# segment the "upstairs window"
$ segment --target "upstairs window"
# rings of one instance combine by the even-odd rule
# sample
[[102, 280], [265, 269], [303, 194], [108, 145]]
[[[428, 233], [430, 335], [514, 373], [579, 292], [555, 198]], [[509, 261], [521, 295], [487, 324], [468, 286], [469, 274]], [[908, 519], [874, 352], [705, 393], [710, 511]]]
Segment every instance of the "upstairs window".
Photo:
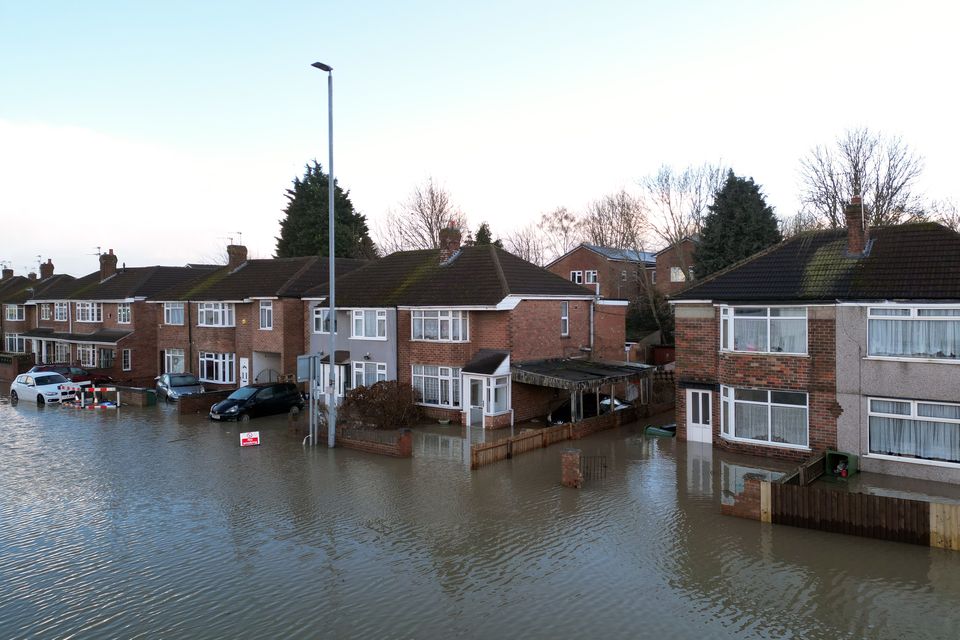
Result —
[[870, 307], [868, 313], [868, 356], [926, 359], [960, 360], [960, 308]]
[[686, 282], [687, 278], [683, 271], [682, 267], [673, 266], [675, 267], [671, 267], [670, 274], [670, 278], [671, 282]]
[[721, 307], [721, 350], [740, 352], [771, 353], [780, 353], [802, 355], [807, 354], [807, 312], [805, 307]]
[[54, 321], [64, 322], [68, 320], [68, 302], [55, 302], [54, 305]]
[[[314, 333], [330, 333], [330, 315], [328, 307], [318, 307], [314, 307], [313, 314], [313, 329]], [[336, 326], [335, 313], [334, 316], [334, 333], [337, 329]]]
[[583, 284], [583, 271], [570, 271], [570, 280], [577, 284]]
[[168, 302], [163, 304], [164, 310], [164, 324], [171, 325], [184, 325], [184, 303], [180, 302]]
[[202, 302], [198, 304], [198, 326], [205, 327], [231, 327], [235, 326], [234, 317], [234, 303], [206, 302]]
[[259, 325], [261, 330], [272, 330], [273, 326], [273, 312], [272, 301], [268, 300], [261, 300], [259, 304]]
[[456, 342], [465, 342], [469, 340], [468, 331], [468, 312], [464, 311], [442, 310], [413, 310], [412, 315], [412, 340]]
[[563, 301], [561, 303], [560, 324], [561, 332], [561, 336], [569, 336], [569, 302]]
[[386, 310], [380, 309], [356, 309], [352, 311], [352, 338], [369, 339], [386, 339]]
[[587, 284], [594, 284], [598, 282], [598, 272], [595, 270], [589, 270], [584, 272], [585, 280], [583, 281]]
[[8, 321], [21, 321], [25, 320], [25, 305], [8, 304], [4, 305], [5, 311], [5, 319]]
[[102, 304], [94, 302], [77, 302], [75, 307], [76, 311], [76, 321], [94, 323], [102, 322]]
[[122, 303], [117, 305], [117, 322], [120, 324], [127, 324], [131, 323], [131, 305], [128, 303]]
[[51, 316], [51, 306], [48, 302], [40, 305], [40, 320], [50, 320]]
[[656, 285], [656, 271], [651, 269], [650, 274], [650, 281], [652, 285]]

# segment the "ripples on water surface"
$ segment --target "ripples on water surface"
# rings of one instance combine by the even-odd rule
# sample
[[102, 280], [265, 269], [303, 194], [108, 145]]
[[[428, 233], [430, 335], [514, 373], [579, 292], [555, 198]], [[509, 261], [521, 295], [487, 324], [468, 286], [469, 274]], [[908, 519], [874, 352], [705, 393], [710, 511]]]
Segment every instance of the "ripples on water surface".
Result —
[[576, 492], [558, 486], [560, 445], [469, 473], [457, 440], [419, 433], [414, 460], [396, 460], [343, 450], [304, 450], [281, 418], [256, 421], [265, 444], [255, 449], [239, 449], [237, 425], [180, 417], [168, 406], [111, 413], [0, 404], [0, 638], [268, 638], [272, 637], [401, 638], [635, 638], [958, 638], [960, 554], [750, 522], [719, 516], [719, 462], [666, 439], [647, 439], [629, 430], [598, 435], [577, 444], [588, 454], [607, 455], [609, 476]]

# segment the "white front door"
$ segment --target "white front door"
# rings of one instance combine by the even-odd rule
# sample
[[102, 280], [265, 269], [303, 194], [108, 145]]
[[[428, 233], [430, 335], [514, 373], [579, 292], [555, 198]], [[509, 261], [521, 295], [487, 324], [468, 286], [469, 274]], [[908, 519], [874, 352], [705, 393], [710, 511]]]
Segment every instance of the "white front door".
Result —
[[712, 443], [712, 421], [711, 392], [706, 390], [686, 389], [686, 417], [687, 437], [688, 441]]
[[484, 404], [484, 380], [480, 378], [468, 378], [469, 390], [468, 421], [468, 426], [478, 426], [483, 427]]

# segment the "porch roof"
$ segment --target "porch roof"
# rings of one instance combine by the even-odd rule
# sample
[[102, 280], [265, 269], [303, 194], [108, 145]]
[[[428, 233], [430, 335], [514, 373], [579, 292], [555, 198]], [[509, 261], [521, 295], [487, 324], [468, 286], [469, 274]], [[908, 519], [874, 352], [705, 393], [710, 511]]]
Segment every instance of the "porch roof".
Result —
[[462, 367], [461, 373], [472, 373], [484, 375], [491, 375], [495, 374], [497, 370], [509, 356], [509, 351], [481, 349], [469, 362]]
[[22, 336], [27, 338], [76, 343], [115, 344], [132, 333], [128, 331], [105, 329], [100, 329], [92, 333], [77, 333], [57, 332], [49, 328], [34, 328], [23, 333]]
[[630, 381], [636, 381], [651, 374], [656, 367], [637, 363], [614, 363], [564, 358], [562, 359], [549, 359], [516, 363], [511, 364], [511, 376], [513, 381], [532, 385], [564, 389], [572, 391], [594, 390], [604, 385]]

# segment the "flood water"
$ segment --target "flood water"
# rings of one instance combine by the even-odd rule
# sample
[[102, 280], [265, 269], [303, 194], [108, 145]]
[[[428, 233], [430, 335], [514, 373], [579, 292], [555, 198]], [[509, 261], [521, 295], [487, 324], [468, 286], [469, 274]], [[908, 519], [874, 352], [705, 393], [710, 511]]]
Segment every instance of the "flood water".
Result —
[[286, 418], [256, 420], [244, 426], [261, 430], [261, 447], [240, 449], [237, 425], [178, 417], [171, 406], [105, 412], [9, 405], [3, 400], [0, 413], [0, 638], [830, 638], [957, 638], [960, 633], [960, 553], [756, 523], [719, 515], [719, 503], [745, 469], [756, 462], [687, 448], [671, 439], [647, 439], [631, 428], [599, 434], [575, 444], [587, 454], [607, 456], [608, 475], [576, 491], [559, 486], [559, 445], [471, 472], [464, 465], [459, 427], [439, 427], [417, 434], [414, 459], [396, 460], [347, 450], [307, 449], [287, 432]]

